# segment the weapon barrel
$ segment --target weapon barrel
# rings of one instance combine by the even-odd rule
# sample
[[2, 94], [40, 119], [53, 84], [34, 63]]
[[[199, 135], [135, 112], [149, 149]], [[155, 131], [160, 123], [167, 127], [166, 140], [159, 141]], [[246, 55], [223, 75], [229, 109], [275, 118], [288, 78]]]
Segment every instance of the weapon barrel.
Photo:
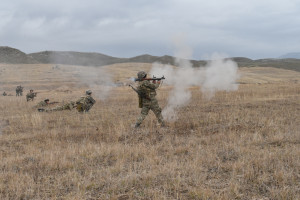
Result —
[[165, 77], [163, 76], [159, 78], [153, 76], [153, 78], [148, 78], [138, 79], [138, 78], [133, 80], [136, 82], [137, 81], [150, 80], [155, 81], [153, 80], [158, 81], [159, 81], [163, 79], [165, 79]]

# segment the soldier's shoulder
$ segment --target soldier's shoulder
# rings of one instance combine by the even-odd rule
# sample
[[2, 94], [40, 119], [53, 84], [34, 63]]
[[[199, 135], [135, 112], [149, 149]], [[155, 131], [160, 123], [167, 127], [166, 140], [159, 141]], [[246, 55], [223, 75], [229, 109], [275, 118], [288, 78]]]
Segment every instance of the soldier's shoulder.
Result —
[[88, 95], [87, 94], [86, 98], [91, 100], [95, 100], [94, 99], [92, 96]]
[[78, 98], [76, 102], [82, 101], [85, 97], [86, 96], [80, 96], [82, 97]]
[[147, 80], [143, 80], [141, 83], [141, 85], [147, 86], [151, 84], [150, 81]]

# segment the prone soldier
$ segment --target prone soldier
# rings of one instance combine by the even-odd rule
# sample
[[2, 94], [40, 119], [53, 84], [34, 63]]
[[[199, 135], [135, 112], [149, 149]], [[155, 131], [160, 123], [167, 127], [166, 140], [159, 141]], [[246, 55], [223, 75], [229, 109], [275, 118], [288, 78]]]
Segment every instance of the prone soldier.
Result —
[[49, 112], [54, 111], [71, 110], [74, 108], [76, 108], [78, 112], [88, 112], [92, 107], [95, 103], [96, 102], [91, 95], [93, 91], [89, 90], [87, 91], [86, 92], [86, 96], [80, 97], [76, 102], [70, 101], [70, 102], [65, 104], [61, 106], [56, 107], [51, 109], [47, 109], [39, 108], [38, 111], [42, 112], [44, 111]]
[[38, 103], [35, 107], [38, 108], [46, 107], [50, 105], [52, 105], [60, 102], [50, 102], [50, 100], [48, 99], [46, 99]]
[[71, 101], [70, 102], [65, 104], [61, 106], [58, 106], [54, 108], [49, 109], [39, 108], [38, 109], [39, 112], [43, 112], [44, 111], [48, 112], [55, 111], [70, 110], [71, 110], [76, 106], [75, 103], [76, 102]]
[[49, 105], [49, 99], [46, 99], [38, 103], [35, 107], [42, 108], [40, 107], [45, 107]]

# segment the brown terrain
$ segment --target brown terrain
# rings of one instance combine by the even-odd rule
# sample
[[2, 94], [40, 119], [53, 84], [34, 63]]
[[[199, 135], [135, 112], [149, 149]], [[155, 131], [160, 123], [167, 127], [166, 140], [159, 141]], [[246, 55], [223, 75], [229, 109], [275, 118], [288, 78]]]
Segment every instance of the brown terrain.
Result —
[[[127, 62], [108, 65], [96, 68], [82, 66], [33, 63], [29, 64], [0, 64], [0, 92], [5, 91], [13, 96], [0, 96], [0, 199], [154, 199], [300, 199], [300, 72], [270, 67], [240, 67], [239, 90], [231, 92], [218, 92], [210, 99], [205, 98], [198, 87], [191, 87], [192, 99], [188, 105], [179, 109], [178, 120], [168, 123], [166, 128], [157, 127], [155, 115], [151, 112], [139, 129], [132, 128], [139, 113], [137, 95], [127, 86], [113, 87], [97, 86], [94, 77], [105, 78], [107, 74], [111, 83], [130, 83], [129, 79], [141, 70], [150, 71], [152, 65], [148, 63]], [[47, 113], [38, 111], [34, 106], [45, 98], [62, 103], [74, 100], [83, 95], [86, 89], [92, 89], [96, 103], [89, 113], [81, 114], [75, 110]], [[163, 84], [158, 91], [158, 101], [163, 109], [166, 105], [171, 88]], [[29, 89], [34, 89], [38, 94], [34, 101], [26, 102], [25, 96]], [[18, 84], [24, 86], [24, 93], [22, 97], [15, 97], [15, 89]], [[92, 73], [87, 73], [88, 69], [93, 69]]]

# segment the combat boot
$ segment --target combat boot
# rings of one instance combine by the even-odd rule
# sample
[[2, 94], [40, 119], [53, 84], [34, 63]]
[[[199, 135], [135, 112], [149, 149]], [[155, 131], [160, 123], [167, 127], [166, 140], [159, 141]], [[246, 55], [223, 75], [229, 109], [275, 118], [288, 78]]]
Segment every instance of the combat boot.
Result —
[[39, 113], [40, 112], [44, 112], [46, 110], [42, 108], [38, 108]]
[[164, 121], [163, 121], [159, 123], [159, 127], [162, 128], [166, 128], [167, 127]]

